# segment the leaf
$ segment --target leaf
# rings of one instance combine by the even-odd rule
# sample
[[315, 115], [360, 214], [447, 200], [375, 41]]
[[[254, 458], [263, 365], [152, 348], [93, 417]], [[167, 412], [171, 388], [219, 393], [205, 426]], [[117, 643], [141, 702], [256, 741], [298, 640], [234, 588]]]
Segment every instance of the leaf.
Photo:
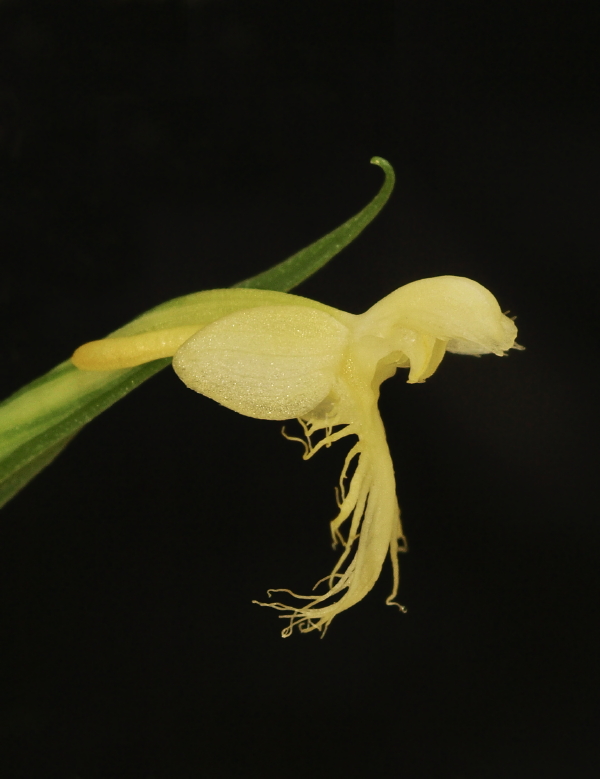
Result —
[[130, 369], [97, 373], [80, 371], [67, 361], [22, 389], [0, 404], [0, 508], [57, 456], [80, 429], [92, 419], [151, 376], [170, 364], [171, 359], [163, 359]]
[[364, 209], [337, 228], [312, 244], [279, 264], [255, 276], [234, 285], [236, 287], [247, 287], [257, 289], [274, 289], [282, 291], [289, 291], [312, 275], [357, 237], [382, 209], [391, 195], [395, 182], [395, 175], [391, 164], [382, 158], [373, 156], [370, 162], [381, 167], [385, 175], [385, 179], [379, 193]]
[[[100, 372], [79, 370], [68, 360], [21, 389], [0, 404], [0, 508], [59, 454], [82, 427], [140, 384], [171, 363], [171, 358], [165, 358], [123, 370]], [[385, 174], [385, 181], [379, 193], [363, 210], [333, 231], [278, 265], [234, 286], [258, 290], [253, 305], [267, 305], [278, 293], [292, 289], [323, 266], [357, 236], [378, 213], [388, 200], [394, 185], [394, 173], [390, 163], [375, 156], [371, 162], [380, 166]], [[129, 335], [160, 329], [166, 317], [170, 325], [213, 321], [232, 311], [248, 307], [248, 294], [239, 294], [233, 289], [196, 293], [171, 300], [145, 313], [111, 335]]]
[[0, 483], [0, 508], [42, 470], [54, 460], [72, 439], [75, 434], [62, 439], [42, 450], [40, 454], [32, 456], [32, 460], [10, 470], [10, 460], [6, 464], [9, 470], [9, 475], [2, 479]]

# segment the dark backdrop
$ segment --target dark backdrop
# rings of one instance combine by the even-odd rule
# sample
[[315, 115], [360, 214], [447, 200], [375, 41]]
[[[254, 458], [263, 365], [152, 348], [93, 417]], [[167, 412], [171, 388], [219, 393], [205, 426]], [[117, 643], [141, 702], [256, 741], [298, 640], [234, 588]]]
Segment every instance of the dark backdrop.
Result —
[[398, 187], [387, 208], [359, 239], [298, 291], [357, 314], [403, 283], [437, 274], [466, 275], [490, 288], [505, 309], [517, 314], [524, 352], [478, 360], [450, 355], [426, 385], [408, 386], [398, 376], [383, 387], [381, 407], [395, 464], [410, 553], [402, 558], [401, 598], [408, 615], [383, 605], [391, 584], [389, 565], [368, 598], [335, 620], [323, 641], [314, 634], [282, 640], [277, 613], [250, 604], [275, 585], [305, 591], [334, 565], [328, 527], [344, 445], [303, 464], [299, 446], [282, 440], [278, 424], [244, 418], [186, 390], [167, 369], [88, 426], [56, 461], [1, 512], [0, 719], [2, 777], [67, 779], [352, 776], [463, 779], [598, 776], [598, 542], [596, 409], [600, 142], [598, 131], [600, 13], [593, 3], [353, 2], [258, 0], [115, 2], [5, 0], [0, 6], [2, 396], [51, 368], [81, 343], [101, 336], [159, 302], [191, 291], [226, 286], [280, 261], [360, 210], [380, 186], [382, 172], [367, 163], [372, 155], [386, 156], [396, 167]]

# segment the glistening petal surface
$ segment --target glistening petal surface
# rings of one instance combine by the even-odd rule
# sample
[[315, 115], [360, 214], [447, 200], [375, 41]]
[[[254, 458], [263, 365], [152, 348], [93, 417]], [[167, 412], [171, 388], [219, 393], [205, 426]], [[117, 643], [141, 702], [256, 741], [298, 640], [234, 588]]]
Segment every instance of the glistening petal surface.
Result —
[[174, 369], [187, 386], [233, 410], [255, 418], [283, 420], [302, 416], [317, 406], [329, 393], [342, 360], [349, 338], [349, 329], [330, 315], [320, 310], [293, 306], [267, 306], [236, 312], [209, 325], [191, 338], [178, 350], [173, 361]]

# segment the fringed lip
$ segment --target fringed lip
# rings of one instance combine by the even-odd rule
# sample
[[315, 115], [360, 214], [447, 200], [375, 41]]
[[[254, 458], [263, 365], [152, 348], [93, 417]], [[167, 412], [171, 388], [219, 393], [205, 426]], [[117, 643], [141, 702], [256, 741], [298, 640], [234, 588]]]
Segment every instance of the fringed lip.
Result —
[[[330, 523], [334, 549], [341, 544], [342, 552], [330, 574], [319, 581], [313, 589], [326, 582], [328, 590], [321, 594], [302, 595], [284, 588], [270, 589], [267, 593], [287, 593], [293, 598], [307, 603], [295, 605], [278, 602], [252, 602], [284, 612], [280, 617], [290, 621], [281, 633], [284, 638], [290, 636], [296, 627], [301, 632], [320, 631], [323, 636], [333, 618], [362, 599], [377, 581], [387, 556], [391, 557], [393, 572], [393, 589], [386, 603], [405, 609], [394, 601], [399, 585], [398, 553], [407, 549], [401, 526], [392, 463], [382, 423], [375, 405], [370, 415], [375, 414], [370, 425], [347, 424], [334, 430], [335, 425], [322, 420], [310, 421], [300, 419], [306, 439], [290, 436], [284, 432], [286, 438], [300, 441], [305, 446], [304, 459], [309, 459], [321, 449], [347, 436], [357, 435], [358, 439], [347, 453], [336, 492], [339, 513]], [[324, 436], [315, 444], [311, 437], [320, 429], [326, 430]], [[345, 535], [341, 529], [349, 520], [349, 526]], [[348, 473], [354, 464], [354, 471], [349, 478]]]

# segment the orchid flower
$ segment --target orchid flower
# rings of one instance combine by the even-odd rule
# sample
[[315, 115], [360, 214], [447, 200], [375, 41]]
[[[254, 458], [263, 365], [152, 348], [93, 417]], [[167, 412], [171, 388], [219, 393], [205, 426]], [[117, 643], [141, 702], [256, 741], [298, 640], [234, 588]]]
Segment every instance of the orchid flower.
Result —
[[342, 550], [322, 594], [298, 595], [288, 590], [270, 590], [289, 593], [297, 605], [280, 602], [259, 603], [279, 610], [289, 622], [281, 634], [288, 637], [296, 626], [302, 632], [325, 631], [335, 616], [363, 599], [374, 585], [389, 554], [393, 572], [393, 587], [386, 603], [395, 604], [399, 583], [398, 554], [406, 549], [397, 499], [393, 466], [378, 408], [379, 386], [400, 368], [408, 368], [408, 384], [423, 382], [435, 372], [446, 351], [471, 355], [494, 354], [500, 356], [517, 346], [515, 321], [503, 314], [494, 296], [477, 282], [462, 277], [442, 276], [415, 281], [398, 289], [358, 316], [292, 294], [254, 289], [218, 290], [195, 294], [193, 303], [206, 313], [214, 303], [222, 313], [225, 300], [231, 311], [210, 321], [210, 316], [191, 324], [189, 310], [184, 321], [166, 311], [159, 317], [135, 320], [136, 331], [116, 332], [112, 337], [82, 345], [71, 359], [81, 371], [108, 371], [136, 366], [156, 359], [173, 356], [173, 369], [186, 386], [241, 414], [260, 419], [277, 420], [298, 419], [304, 431], [304, 460], [348, 435], [356, 438], [346, 457], [338, 486], [338, 514], [331, 522], [332, 540]]
[[279, 264], [228, 289], [198, 292], [162, 303], [101, 340], [82, 345], [69, 359], [0, 402], [0, 507], [8, 501], [57, 456], [80, 429], [109, 406], [170, 363], [187, 386], [240, 413], [256, 418], [277, 420], [298, 419], [304, 431], [304, 459], [348, 435], [355, 439], [346, 457], [337, 491], [339, 512], [331, 523], [332, 542], [343, 549], [329, 577], [323, 594], [297, 595], [284, 589], [297, 603], [269, 602], [289, 622], [282, 635], [289, 636], [296, 626], [303, 632], [318, 630], [323, 634], [334, 617], [362, 599], [374, 585], [389, 553], [393, 572], [393, 589], [386, 602], [393, 605], [399, 585], [398, 554], [406, 549], [396, 494], [394, 471], [378, 406], [379, 386], [399, 368], [408, 368], [408, 383], [422, 382], [435, 372], [446, 351], [476, 355], [490, 353], [500, 355], [517, 346], [515, 322], [503, 314], [494, 296], [475, 281], [450, 275], [426, 279], [405, 285], [357, 316], [287, 292], [324, 265], [362, 232], [386, 204], [394, 187], [394, 170], [388, 161], [376, 156], [370, 161], [382, 169], [386, 180], [369, 204], [337, 228]]

